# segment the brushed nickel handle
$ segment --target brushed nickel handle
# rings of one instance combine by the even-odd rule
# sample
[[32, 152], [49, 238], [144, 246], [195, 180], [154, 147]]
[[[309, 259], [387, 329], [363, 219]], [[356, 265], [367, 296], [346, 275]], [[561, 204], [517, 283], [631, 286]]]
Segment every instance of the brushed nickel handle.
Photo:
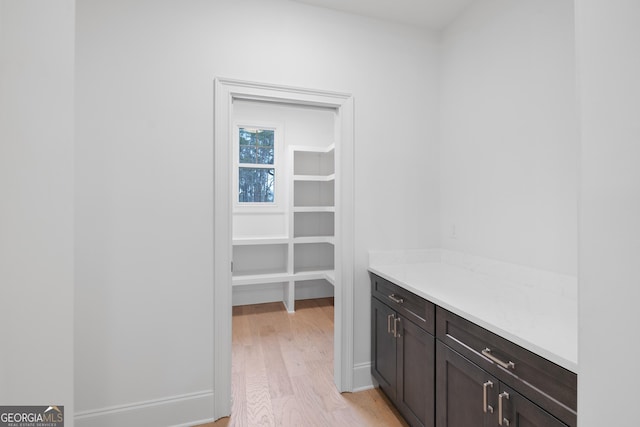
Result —
[[482, 354], [489, 359], [495, 363], [506, 369], [515, 369], [515, 363], [511, 361], [507, 362], [502, 361], [491, 353], [491, 349], [487, 347], [481, 351]]
[[391, 319], [395, 319], [395, 315], [392, 313], [387, 316], [387, 320], [388, 332], [390, 334], [392, 333], [391, 326]]
[[401, 320], [400, 318], [396, 318], [394, 321], [394, 337], [399, 338], [397, 337], [401, 337], [401, 333], [399, 332], [400, 328], [398, 328], [399, 323], [400, 325]]
[[404, 301], [405, 300], [401, 297], [396, 296], [395, 294], [390, 294], [392, 295], [388, 295], [388, 298], [395, 302], [395, 303], [402, 304]]
[[486, 381], [483, 385], [483, 409], [484, 413], [493, 413], [493, 408], [492, 406], [487, 404], [487, 388], [489, 387], [493, 388], [493, 382], [491, 381]]
[[505, 392], [503, 392], [499, 394], [499, 399], [498, 404], [499, 408], [498, 412], [499, 424], [501, 426], [503, 425], [508, 426], [510, 425], [510, 421], [505, 417], [503, 417], [503, 398], [507, 399], [508, 401], [509, 397], [509, 393]]

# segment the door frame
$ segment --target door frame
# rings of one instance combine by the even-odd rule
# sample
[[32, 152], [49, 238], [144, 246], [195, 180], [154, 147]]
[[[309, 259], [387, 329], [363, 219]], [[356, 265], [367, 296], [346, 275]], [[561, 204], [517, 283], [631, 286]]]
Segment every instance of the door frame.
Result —
[[316, 106], [334, 109], [336, 113], [335, 128], [335, 166], [336, 170], [335, 209], [335, 257], [334, 362], [334, 381], [340, 393], [353, 390], [354, 238], [354, 100], [351, 94], [259, 83], [217, 77], [214, 81], [214, 295], [214, 368], [214, 419], [230, 415], [231, 409], [232, 287], [232, 189], [231, 182], [233, 122], [233, 100], [250, 100], [283, 103], [293, 105]]

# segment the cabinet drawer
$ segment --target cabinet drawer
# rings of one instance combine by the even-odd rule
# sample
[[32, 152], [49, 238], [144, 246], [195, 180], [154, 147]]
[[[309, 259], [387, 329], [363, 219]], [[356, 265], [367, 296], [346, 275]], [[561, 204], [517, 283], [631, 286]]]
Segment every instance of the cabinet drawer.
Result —
[[568, 425], [576, 425], [577, 391], [577, 375], [554, 363], [440, 307], [436, 309], [436, 337], [444, 343], [481, 367], [546, 410], [555, 415]]
[[406, 317], [431, 334], [435, 336], [435, 308], [434, 304], [420, 297], [393, 283], [374, 274], [371, 274], [372, 291], [372, 295], [379, 300]]

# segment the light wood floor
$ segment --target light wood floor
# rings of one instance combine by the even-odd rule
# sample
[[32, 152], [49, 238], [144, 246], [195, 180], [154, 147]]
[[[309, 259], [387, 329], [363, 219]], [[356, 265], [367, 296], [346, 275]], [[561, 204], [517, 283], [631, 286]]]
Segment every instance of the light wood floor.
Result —
[[354, 393], [338, 393], [333, 383], [333, 298], [296, 301], [296, 313], [287, 314], [282, 303], [275, 303], [233, 307], [232, 385], [233, 401], [231, 417], [198, 427], [253, 426], [348, 426], [352, 427], [371, 426], [403, 426], [407, 425], [383, 394], [377, 389]]

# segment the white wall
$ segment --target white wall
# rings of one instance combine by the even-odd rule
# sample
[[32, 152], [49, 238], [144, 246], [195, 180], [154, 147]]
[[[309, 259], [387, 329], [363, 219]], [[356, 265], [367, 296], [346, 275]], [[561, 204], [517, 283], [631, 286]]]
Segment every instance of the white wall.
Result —
[[73, 274], [73, 148], [74, 12], [74, 1], [47, 2], [20, 0], [1, 0], [0, 5], [0, 336], [0, 405], [65, 405], [66, 426], [73, 426]]
[[442, 33], [441, 98], [441, 142], [440, 153], [442, 221], [441, 226], [442, 246], [446, 248], [575, 276], [577, 268], [577, 203], [578, 127], [576, 109], [573, 2], [569, 0], [488, 0], [475, 2]]
[[638, 330], [640, 319], [638, 311], [640, 272], [637, 265], [640, 258], [640, 123], [638, 115], [640, 108], [640, 25], [640, 3], [632, 0], [616, 0], [604, 2], [596, 0], [576, 0], [576, 17], [578, 56], [578, 67], [581, 107], [581, 155], [579, 301], [579, 357], [580, 365], [578, 397], [580, 427], [593, 427], [637, 424], [637, 387], [640, 382]]
[[[355, 362], [365, 374], [369, 368], [369, 281], [366, 271], [368, 248], [416, 248], [438, 245], [437, 159], [435, 148], [436, 75], [436, 48], [433, 36], [423, 31], [281, 0], [257, 1], [86, 0], [77, 4], [77, 207], [76, 404], [85, 417], [81, 425], [101, 425], [119, 414], [130, 421], [138, 414], [148, 414], [147, 422], [162, 424], [168, 420], [155, 418], [159, 407], [147, 411], [139, 402], [176, 397], [174, 414], [184, 422], [212, 414], [213, 309], [213, 77], [218, 76], [352, 93], [356, 103], [356, 229]], [[186, 412], [185, 402], [194, 402], [197, 408]], [[135, 404], [130, 411], [119, 411], [129, 404]], [[115, 412], [99, 412], [114, 405]]]

